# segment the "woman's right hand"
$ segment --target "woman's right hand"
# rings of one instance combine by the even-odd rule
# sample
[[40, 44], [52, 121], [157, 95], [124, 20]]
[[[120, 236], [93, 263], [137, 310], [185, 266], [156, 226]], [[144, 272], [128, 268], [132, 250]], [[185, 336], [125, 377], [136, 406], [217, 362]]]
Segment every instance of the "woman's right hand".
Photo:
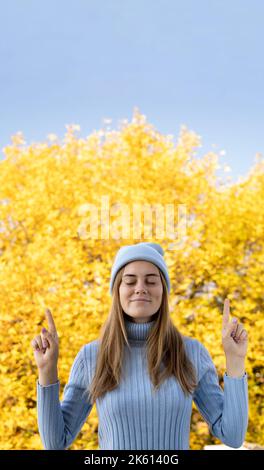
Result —
[[57, 368], [58, 359], [59, 355], [59, 340], [54, 320], [51, 313], [47, 308], [45, 312], [48, 323], [49, 331], [43, 328], [40, 335], [36, 336], [31, 342], [33, 350], [36, 363], [39, 370], [45, 370], [49, 371], [54, 370]]

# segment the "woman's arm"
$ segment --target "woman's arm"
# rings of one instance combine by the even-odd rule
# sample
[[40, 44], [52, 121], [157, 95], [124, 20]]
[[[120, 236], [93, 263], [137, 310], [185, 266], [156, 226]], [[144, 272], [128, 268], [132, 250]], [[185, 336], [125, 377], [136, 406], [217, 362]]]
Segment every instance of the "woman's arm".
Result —
[[230, 316], [229, 299], [226, 298], [224, 302], [222, 325], [222, 343], [226, 358], [226, 372], [224, 375], [224, 392], [219, 384], [217, 372], [210, 355], [206, 348], [201, 343], [201, 350], [200, 361], [203, 372], [199, 383], [194, 395], [194, 400], [205, 419], [209, 425], [211, 433], [225, 444], [231, 447], [238, 448], [243, 444], [248, 424], [248, 390], [247, 375], [245, 371], [245, 360], [247, 349], [247, 344], [248, 336], [246, 331], [236, 318], [229, 322]]
[[43, 445], [46, 450], [63, 450], [69, 447], [75, 439], [91, 411], [92, 406], [87, 400], [87, 396], [85, 392], [87, 387], [87, 376], [85, 369], [84, 346], [77, 355], [71, 369], [69, 380], [64, 389], [63, 402], [59, 401], [60, 382], [53, 383], [57, 378], [55, 373], [49, 377], [45, 376], [42, 381], [47, 385], [41, 385], [42, 379], [37, 384], [37, 410], [39, 431]]
[[[199, 411], [204, 418], [208, 425], [211, 433], [226, 445], [234, 448], [238, 448], [243, 444], [248, 424], [248, 385], [246, 371], [241, 378], [224, 374], [224, 391], [219, 383], [217, 371], [210, 355], [206, 348], [200, 342], [200, 358], [202, 371], [202, 375], [193, 396], [193, 399]], [[243, 370], [239, 370], [239, 373]]]

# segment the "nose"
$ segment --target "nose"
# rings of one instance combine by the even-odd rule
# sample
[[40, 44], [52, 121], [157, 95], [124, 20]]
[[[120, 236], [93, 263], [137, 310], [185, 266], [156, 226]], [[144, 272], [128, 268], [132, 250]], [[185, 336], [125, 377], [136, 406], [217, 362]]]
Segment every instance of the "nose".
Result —
[[146, 288], [142, 286], [143, 287], [137, 286], [139, 287], [136, 287], [135, 291], [136, 293], [145, 292], [146, 293], [147, 292]]

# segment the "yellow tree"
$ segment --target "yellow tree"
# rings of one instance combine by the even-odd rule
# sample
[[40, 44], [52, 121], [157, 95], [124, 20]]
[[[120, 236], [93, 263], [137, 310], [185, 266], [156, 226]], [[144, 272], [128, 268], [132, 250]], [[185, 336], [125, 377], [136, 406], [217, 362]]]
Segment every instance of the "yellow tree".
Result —
[[[200, 137], [182, 126], [176, 146], [170, 136], [163, 136], [147, 122], [145, 116], [135, 110], [132, 121], [122, 123], [118, 131], [97, 131], [83, 139], [76, 137], [77, 126], [68, 126], [63, 144], [53, 138], [51, 143], [24, 145], [21, 134], [13, 137], [13, 144], [4, 148], [5, 157], [0, 164], [0, 303], [1, 307], [0, 348], [1, 398], [0, 445], [2, 449], [42, 449], [37, 426], [36, 401], [36, 387], [37, 373], [31, 346], [31, 339], [38, 334], [45, 321], [44, 310], [49, 306], [55, 319], [60, 339], [59, 373], [62, 391], [68, 379], [73, 360], [82, 345], [97, 338], [102, 324], [108, 315], [111, 299], [108, 292], [111, 267], [116, 252], [120, 245], [152, 240], [162, 244], [165, 250], [172, 284], [170, 300], [171, 315], [175, 323], [183, 333], [201, 340], [211, 353], [218, 370], [221, 382], [225, 364], [221, 341], [222, 304], [225, 296], [230, 297], [232, 314], [239, 317], [249, 332], [249, 353], [247, 358], [250, 398], [250, 418], [247, 439], [263, 443], [263, 293], [263, 233], [264, 221], [263, 196], [264, 188], [263, 161], [257, 162], [245, 180], [231, 186], [220, 182], [216, 175], [218, 156], [210, 151], [199, 159], [195, 158], [195, 149], [201, 146]], [[155, 233], [163, 216], [162, 210], [168, 206], [175, 208], [176, 225], [178, 208], [183, 207], [186, 212], [186, 234], [174, 240], [166, 233], [159, 239]], [[94, 408], [71, 449], [98, 449], [98, 419]], [[208, 433], [208, 428], [194, 406], [191, 427], [191, 449], [201, 449], [204, 444], [218, 441]], [[154, 217], [150, 232], [137, 234], [133, 232], [133, 218], [127, 219], [127, 214], [133, 214], [134, 204], [137, 208], [145, 205], [153, 211]], [[92, 227], [99, 230], [91, 237], [89, 223], [92, 208]], [[143, 214], [139, 222], [139, 230], [143, 227]], [[104, 217], [107, 207], [109, 220]]]

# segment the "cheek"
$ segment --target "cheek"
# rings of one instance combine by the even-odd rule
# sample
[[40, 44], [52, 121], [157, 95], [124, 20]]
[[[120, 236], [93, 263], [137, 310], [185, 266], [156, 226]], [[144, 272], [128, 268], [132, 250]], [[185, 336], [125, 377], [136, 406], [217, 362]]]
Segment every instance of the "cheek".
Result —
[[120, 301], [122, 302], [126, 302], [130, 295], [130, 293], [129, 289], [128, 289], [124, 287], [120, 287], [119, 291]]
[[163, 291], [161, 287], [160, 289], [159, 289], [154, 292], [153, 293], [153, 297], [156, 301], [160, 302], [162, 298], [162, 293]]

